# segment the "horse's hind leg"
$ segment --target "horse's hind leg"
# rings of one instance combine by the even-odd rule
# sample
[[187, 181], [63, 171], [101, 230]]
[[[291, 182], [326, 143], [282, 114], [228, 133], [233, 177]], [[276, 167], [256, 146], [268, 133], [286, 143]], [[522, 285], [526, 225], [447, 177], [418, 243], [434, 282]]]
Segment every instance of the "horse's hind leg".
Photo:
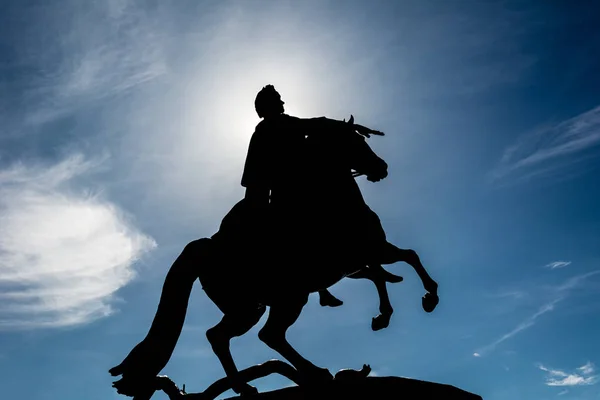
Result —
[[226, 374], [230, 381], [233, 391], [242, 395], [257, 393], [256, 389], [247, 383], [239, 379], [239, 373], [231, 354], [230, 349], [230, 340], [234, 337], [240, 336], [249, 331], [252, 327], [258, 323], [265, 311], [265, 307], [262, 306], [258, 308], [250, 310], [240, 310], [233, 313], [227, 313], [218, 324], [208, 330], [206, 333], [207, 338], [210, 343], [215, 354], [221, 363]]
[[291, 300], [289, 297], [285, 302], [275, 303], [271, 305], [268, 319], [264, 326], [259, 332], [259, 338], [271, 348], [279, 353], [297, 369], [302, 381], [310, 383], [328, 381], [334, 378], [327, 369], [319, 368], [299, 354], [289, 343], [286, 338], [286, 333], [289, 327], [296, 321], [308, 299], [308, 295]]

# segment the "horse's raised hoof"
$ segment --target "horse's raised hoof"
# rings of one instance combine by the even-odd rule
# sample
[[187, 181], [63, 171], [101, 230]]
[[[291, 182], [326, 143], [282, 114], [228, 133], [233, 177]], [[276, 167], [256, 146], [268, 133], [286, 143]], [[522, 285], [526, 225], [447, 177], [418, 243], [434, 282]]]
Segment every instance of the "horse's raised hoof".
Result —
[[382, 313], [371, 319], [372, 320], [371, 327], [373, 331], [378, 331], [388, 327], [391, 318], [391, 314], [386, 314]]
[[422, 306], [425, 312], [430, 313], [435, 309], [439, 302], [439, 297], [437, 294], [427, 293], [422, 299]]
[[371, 370], [371, 366], [364, 364], [362, 370], [347, 369], [343, 369], [339, 371], [335, 374], [334, 380], [338, 381], [343, 380], [347, 381], [366, 378], [370, 374]]

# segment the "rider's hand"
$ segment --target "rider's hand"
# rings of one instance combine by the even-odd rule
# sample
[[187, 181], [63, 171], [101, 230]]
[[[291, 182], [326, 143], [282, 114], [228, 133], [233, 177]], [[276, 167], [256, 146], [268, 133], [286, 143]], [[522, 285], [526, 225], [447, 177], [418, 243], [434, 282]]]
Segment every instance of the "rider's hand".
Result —
[[365, 138], [370, 138], [370, 135], [384, 136], [384, 133], [380, 131], [374, 130], [358, 124], [354, 124], [354, 118], [352, 114], [349, 120], [348, 124], [352, 125], [353, 129], [358, 133], [361, 135], [367, 137]]
[[374, 130], [361, 125], [355, 124], [353, 126], [356, 131], [360, 134], [368, 138], [370, 137], [370, 135], [384, 136], [384, 133], [380, 131]]

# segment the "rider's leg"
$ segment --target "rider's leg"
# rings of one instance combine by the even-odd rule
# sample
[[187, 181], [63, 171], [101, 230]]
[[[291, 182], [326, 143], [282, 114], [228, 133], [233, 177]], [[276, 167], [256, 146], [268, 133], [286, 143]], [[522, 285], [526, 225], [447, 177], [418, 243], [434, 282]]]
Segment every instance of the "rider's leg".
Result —
[[385, 281], [391, 283], [398, 283], [403, 281], [403, 277], [393, 274], [383, 268], [381, 264], [376, 263], [368, 264], [368, 270], [372, 271], [377, 277], [381, 277]]
[[252, 327], [258, 323], [265, 311], [265, 307], [263, 306], [252, 310], [240, 310], [230, 314], [225, 314], [221, 321], [205, 333], [210, 343], [215, 354], [221, 363], [226, 374], [230, 381], [232, 389], [238, 394], [247, 394], [256, 393], [256, 389], [244, 381], [239, 380], [239, 372], [233, 360], [230, 350], [230, 340], [234, 337], [240, 336], [249, 331]]
[[333, 379], [331, 374], [327, 369], [319, 368], [303, 357], [288, 343], [285, 336], [288, 328], [296, 321], [308, 299], [308, 295], [300, 295], [293, 300], [291, 296], [287, 296], [287, 300], [271, 305], [268, 318], [266, 324], [259, 332], [259, 338], [271, 348], [279, 353], [297, 369], [301, 377], [309, 381], [316, 380], [320, 381]]
[[337, 307], [343, 305], [343, 301], [337, 298], [326, 289], [318, 292], [320, 305], [322, 306]]
[[382, 280], [386, 282], [393, 283], [398, 283], [403, 281], [403, 277], [393, 274], [386, 270], [380, 264], [374, 263], [370, 263], [367, 267], [360, 270], [348, 276], [349, 278], [358, 279], [368, 279], [373, 281], [378, 280]]

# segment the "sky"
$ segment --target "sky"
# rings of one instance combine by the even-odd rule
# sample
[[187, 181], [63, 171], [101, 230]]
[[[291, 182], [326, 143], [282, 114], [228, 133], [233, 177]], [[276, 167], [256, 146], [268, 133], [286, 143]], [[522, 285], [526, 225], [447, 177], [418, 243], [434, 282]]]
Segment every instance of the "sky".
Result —
[[[149, 329], [168, 267], [190, 240], [213, 235], [226, 212], [244, 195], [240, 180], [248, 142], [259, 119], [252, 104], [257, 91], [271, 83], [280, 91], [289, 114], [304, 117], [355, 118], [356, 122], [387, 133], [368, 142], [389, 165], [389, 176], [378, 184], [357, 178], [367, 202], [380, 217], [391, 243], [416, 250], [440, 288], [440, 305], [431, 315], [421, 309], [422, 288], [412, 268], [400, 263], [387, 268], [406, 279], [388, 288], [395, 311], [389, 329], [372, 333], [369, 323], [378, 310], [374, 285], [364, 280], [343, 280], [330, 289], [345, 305], [335, 309], [320, 307], [314, 294], [287, 338], [306, 358], [333, 371], [370, 364], [375, 375], [393, 375], [451, 384], [489, 399], [600, 399], [600, 297], [600, 74], [600, 6], [597, 2], [501, 1], [276, 1], [124, 0], [64, 1], [11, 0], [0, 2], [0, 371], [3, 397], [39, 400], [124, 399], [113, 390], [108, 369], [120, 362]], [[162, 372], [197, 393], [224, 375], [203, 334], [222, 317], [197, 284], [193, 291], [185, 327], [172, 359]], [[256, 338], [264, 319], [245, 336], [232, 341], [232, 352], [240, 369], [279, 356]], [[284, 378], [268, 377], [254, 383], [262, 392], [290, 384]]]

